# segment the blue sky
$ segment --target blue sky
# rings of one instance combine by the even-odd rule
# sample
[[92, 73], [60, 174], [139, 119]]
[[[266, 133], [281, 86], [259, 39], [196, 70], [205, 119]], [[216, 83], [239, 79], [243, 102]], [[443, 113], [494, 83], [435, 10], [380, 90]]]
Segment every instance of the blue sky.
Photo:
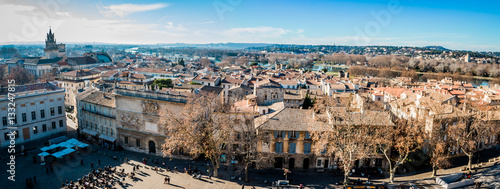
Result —
[[43, 41], [50, 25], [56, 34], [58, 42], [68, 43], [77, 42], [90, 43], [94, 42], [136, 44], [177, 43], [205, 43], [238, 42], [299, 44], [376, 45], [417, 46], [438, 45], [457, 50], [500, 51], [500, 1], [457, 1], [445, 0], [439, 1], [417, 0], [388, 0], [370, 1], [366, 0], [348, 1], [246, 0], [171, 1], [148, 0], [144, 1], [98, 0], [77, 1], [65, 0], [50, 0], [46, 1], [30, 0], [2, 0], [0, 4], [0, 16], [5, 19], [0, 19], [0, 25], [5, 26], [0, 31], [0, 44], [35, 42]]

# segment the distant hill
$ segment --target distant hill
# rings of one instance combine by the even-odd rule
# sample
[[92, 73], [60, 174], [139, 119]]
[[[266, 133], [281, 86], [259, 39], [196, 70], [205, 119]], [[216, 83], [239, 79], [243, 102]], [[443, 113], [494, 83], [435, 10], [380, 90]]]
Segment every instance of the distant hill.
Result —
[[425, 48], [433, 50], [448, 51], [452, 51], [449, 49], [445, 48], [441, 46], [425, 46], [427, 47], [423, 47]]
[[186, 47], [205, 48], [225, 49], [242, 49], [259, 47], [263, 47], [271, 45], [272, 44], [260, 43], [220, 43], [200, 44], [192, 44], [180, 43], [176, 43], [174, 44], [158, 44], [158, 46], [171, 47]]

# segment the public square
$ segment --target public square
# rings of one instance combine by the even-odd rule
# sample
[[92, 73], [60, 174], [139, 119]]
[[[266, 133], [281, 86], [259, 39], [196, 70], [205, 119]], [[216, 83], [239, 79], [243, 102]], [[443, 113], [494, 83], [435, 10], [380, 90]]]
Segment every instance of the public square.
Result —
[[[219, 170], [219, 177], [208, 178], [206, 168], [208, 162], [181, 159], [160, 157], [123, 150], [119, 151], [113, 151], [91, 143], [88, 149], [73, 154], [71, 159], [67, 156], [52, 163], [53, 171], [48, 172], [38, 161], [34, 164], [32, 157], [36, 155], [44, 145], [48, 139], [23, 144], [28, 151], [26, 156], [16, 155], [16, 182], [7, 181], [8, 173], [1, 171], [1, 183], [9, 183], [1, 188], [26, 188], [26, 178], [37, 178], [33, 188], [61, 188], [63, 182], [70, 181], [76, 182], [85, 175], [92, 171], [91, 163], [95, 169], [110, 165], [118, 171], [125, 168], [124, 173], [133, 173], [133, 166], [139, 165], [139, 170], [135, 172], [134, 180], [127, 176], [123, 184], [115, 184], [113, 188], [215, 188], [242, 188], [242, 184], [246, 188], [271, 188], [271, 181], [284, 180], [283, 171], [279, 170], [249, 170], [250, 182], [243, 182], [244, 175], [240, 169], [233, 172], [230, 167], [222, 166]], [[288, 179], [292, 181], [293, 186], [298, 187], [301, 183], [306, 188], [341, 188], [342, 186], [334, 184], [342, 180], [343, 176], [309, 171], [292, 170], [292, 173], [288, 175]], [[396, 183], [389, 187], [396, 187], [401, 184], [408, 188], [412, 186], [419, 188], [441, 188], [430, 176], [429, 170], [420, 171], [416, 174], [396, 178]], [[493, 166], [495, 162], [485, 163], [477, 174], [478, 180], [498, 186], [498, 180], [500, 165]], [[202, 174], [201, 179], [197, 179], [186, 173], [182, 173], [185, 168], [199, 169]], [[74, 123], [68, 118], [68, 131], [66, 135], [69, 139], [76, 136]], [[438, 174], [442, 175], [459, 172], [462, 165], [444, 170], [439, 170]], [[380, 184], [388, 180], [384, 178], [374, 179], [369, 180], [374, 184]], [[165, 177], [170, 177], [170, 184], [164, 184]], [[1, 164], [1, 170], [7, 170], [6, 164]], [[7, 157], [2, 150], [2, 160]], [[157, 172], [152, 169], [156, 166], [160, 168]], [[141, 161], [146, 158], [146, 165]], [[350, 177], [355, 181], [358, 177]], [[176, 167], [180, 171], [173, 171]], [[363, 182], [367, 178], [360, 178]], [[172, 171], [167, 171], [167, 166]], [[236, 179], [230, 179], [234, 175]], [[158, 164], [155, 163], [158, 157]], [[83, 165], [80, 164], [83, 159]], [[119, 179], [124, 177], [115, 177]]]

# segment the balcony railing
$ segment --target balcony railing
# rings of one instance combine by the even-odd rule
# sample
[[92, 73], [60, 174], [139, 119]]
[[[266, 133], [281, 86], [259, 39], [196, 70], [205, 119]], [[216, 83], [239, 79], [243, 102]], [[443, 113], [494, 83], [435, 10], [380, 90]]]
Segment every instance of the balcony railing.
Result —
[[187, 101], [187, 96], [183, 95], [179, 93], [159, 93], [152, 91], [143, 91], [131, 90], [120, 88], [115, 88], [115, 93], [120, 95], [127, 96], [142, 98], [144, 98], [156, 100], [160, 100], [173, 102], [186, 103]]

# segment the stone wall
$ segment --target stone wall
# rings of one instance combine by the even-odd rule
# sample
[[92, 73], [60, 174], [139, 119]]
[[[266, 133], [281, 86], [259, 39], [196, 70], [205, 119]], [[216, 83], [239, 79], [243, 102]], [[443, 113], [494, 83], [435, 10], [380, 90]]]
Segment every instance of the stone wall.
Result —
[[[161, 155], [161, 145], [163, 144], [166, 137], [165, 133], [165, 129], [160, 122], [167, 117], [162, 116], [162, 111], [168, 110], [175, 113], [181, 113], [185, 104], [180, 103], [134, 97], [129, 96], [117, 95], [116, 98], [116, 104], [117, 114], [116, 119], [119, 145], [123, 146], [125, 149], [143, 153], [148, 153], [156, 151], [156, 154]], [[150, 143], [152, 145], [154, 141], [154, 150], [150, 149]], [[128, 138], [128, 144], [124, 141]], [[137, 145], [137, 140], [139, 140], [139, 145]]]

